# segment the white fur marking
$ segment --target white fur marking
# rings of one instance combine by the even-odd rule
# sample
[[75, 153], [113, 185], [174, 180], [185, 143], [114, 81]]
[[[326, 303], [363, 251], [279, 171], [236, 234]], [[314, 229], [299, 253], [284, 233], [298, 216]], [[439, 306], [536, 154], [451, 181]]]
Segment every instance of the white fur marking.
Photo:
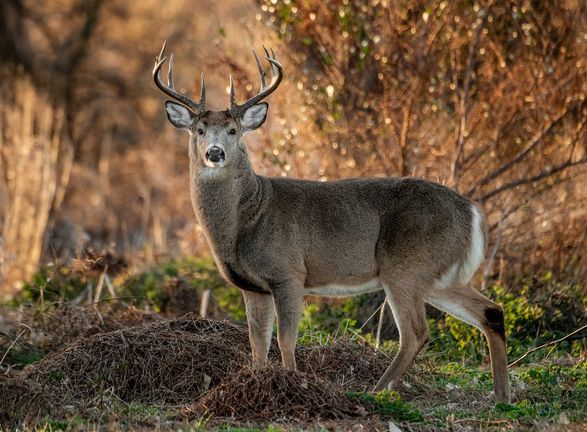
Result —
[[463, 261], [461, 261], [458, 272], [458, 281], [463, 285], [468, 283], [472, 278], [474, 274], [479, 267], [484, 258], [485, 246], [485, 241], [482, 226], [482, 217], [476, 206], [472, 205], [472, 211], [471, 234], [469, 249]]
[[482, 330], [482, 326], [480, 322], [464, 308], [460, 307], [457, 303], [444, 299], [439, 296], [434, 296], [427, 299], [427, 302], [436, 308], [445, 312], [475, 327]]
[[472, 209], [471, 234], [470, 241], [467, 252], [462, 260], [449, 268], [449, 270], [438, 279], [435, 280], [435, 288], [440, 289], [444, 289], [448, 288], [456, 281], [461, 285], [466, 285], [471, 279], [484, 258], [485, 240], [481, 224], [482, 222], [482, 217], [477, 208], [473, 204]]
[[449, 270], [438, 279], [435, 280], [435, 287], [439, 289], [445, 289], [449, 287], [453, 282], [456, 274], [459, 268], [459, 263], [452, 265]]
[[379, 291], [383, 288], [378, 278], [374, 278], [362, 284], [356, 285], [328, 284], [324, 286], [306, 288], [306, 295], [311, 295], [335, 297], [339, 297], [352, 296]]

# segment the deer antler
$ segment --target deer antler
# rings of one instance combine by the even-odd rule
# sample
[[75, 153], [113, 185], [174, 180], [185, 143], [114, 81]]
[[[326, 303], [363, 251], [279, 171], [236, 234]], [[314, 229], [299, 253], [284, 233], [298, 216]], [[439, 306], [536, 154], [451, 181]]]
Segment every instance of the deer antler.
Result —
[[260, 75], [261, 83], [261, 88], [258, 94], [240, 105], [236, 103], [233, 79], [230, 76], [230, 100], [231, 106], [229, 111], [232, 117], [235, 118], [243, 114], [248, 109], [275, 91], [279, 85], [283, 77], [282, 65], [278, 61], [276, 56], [272, 48], [270, 51], [265, 47], [263, 47], [266, 55], [266, 59], [270, 65], [272, 80], [268, 87], [266, 83], [266, 78], [267, 74], [262, 66], [259, 58], [253, 49], [253, 52]]
[[165, 41], [159, 54], [156, 59], [155, 65], [153, 71], [154, 82], [160, 90], [185, 106], [196, 115], [205, 111], [205, 99], [206, 93], [204, 75], [201, 75], [201, 94], [199, 103], [179, 93], [175, 90], [173, 76], [173, 54], [170, 55], [170, 60], [168, 70], [168, 84], [166, 85], [162, 82], [160, 74], [161, 69], [167, 58], [163, 56], [166, 46], [166, 41]]

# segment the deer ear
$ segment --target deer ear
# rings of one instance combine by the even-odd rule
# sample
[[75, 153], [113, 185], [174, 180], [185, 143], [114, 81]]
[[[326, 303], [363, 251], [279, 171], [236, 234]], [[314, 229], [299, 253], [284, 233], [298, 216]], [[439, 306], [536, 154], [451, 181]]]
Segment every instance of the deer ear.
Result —
[[169, 121], [177, 128], [187, 130], [192, 126], [195, 118], [195, 115], [182, 105], [168, 100], [165, 104], [166, 113]]
[[254, 105], [245, 111], [241, 118], [241, 123], [243, 127], [245, 132], [254, 130], [260, 127], [264, 122], [266, 118], [268, 110], [268, 104], [264, 102]]

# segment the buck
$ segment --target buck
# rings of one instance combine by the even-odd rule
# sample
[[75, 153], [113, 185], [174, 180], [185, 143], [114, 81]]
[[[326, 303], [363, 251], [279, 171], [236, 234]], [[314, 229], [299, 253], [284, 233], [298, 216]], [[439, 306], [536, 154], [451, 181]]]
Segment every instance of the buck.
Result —
[[484, 257], [484, 216], [475, 204], [447, 187], [418, 178], [375, 178], [322, 182], [259, 176], [254, 172], [242, 138], [244, 134], [260, 127], [266, 119], [269, 104], [261, 101], [277, 89], [283, 77], [283, 69], [272, 50], [265, 52], [271, 75], [270, 82], [258, 56], [253, 52], [260, 75], [260, 92], [242, 104], [237, 104], [232, 76], [230, 80], [230, 108], [222, 111], [207, 110], [205, 81], [202, 73], [200, 101], [196, 102], [175, 90], [173, 79], [173, 53], [169, 61], [167, 85], [162, 82], [161, 69], [166, 60], [164, 43], [152, 73], [157, 87], [174, 100], [165, 102], [166, 116], [174, 126], [189, 133], [190, 182], [191, 198], [196, 217], [204, 232], [220, 272], [226, 280], [242, 290], [246, 311], [253, 366], [260, 369], [266, 366], [275, 314], [277, 318], [277, 338], [283, 366], [294, 371], [296, 339], [305, 296], [348, 296], [383, 290], [399, 330], [400, 340], [398, 353], [374, 389], [395, 388], [429, 337], [425, 310], [426, 302], [481, 330], [488, 341], [496, 401], [510, 401], [503, 312], [499, 306], [472, 288], [469, 283]]

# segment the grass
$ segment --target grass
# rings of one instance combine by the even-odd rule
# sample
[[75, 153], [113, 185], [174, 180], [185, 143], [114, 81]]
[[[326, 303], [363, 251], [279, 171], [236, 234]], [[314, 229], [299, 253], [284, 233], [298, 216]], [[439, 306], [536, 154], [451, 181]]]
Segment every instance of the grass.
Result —
[[375, 394], [362, 392], [351, 392], [347, 394], [348, 397], [359, 400], [367, 409], [370, 413], [392, 418], [393, 420], [419, 423], [424, 421], [422, 413], [410, 403], [403, 401], [397, 391], [389, 391], [385, 390]]
[[[478, 430], [530, 430], [539, 422], [555, 424], [560, 421], [580, 424], [587, 421], [587, 361], [565, 366], [553, 364], [523, 366], [511, 372], [513, 394], [516, 400], [511, 404], [494, 404], [489, 393], [491, 387], [490, 374], [485, 370], [462, 367], [453, 363], [431, 366], [425, 360], [418, 363], [413, 371], [409, 374], [401, 391], [384, 391], [374, 394], [363, 392], [349, 392], [347, 396], [361, 402], [369, 413], [385, 423], [389, 419], [400, 425], [409, 426], [411, 430], [459, 430], [458, 426], [473, 426]], [[210, 430], [223, 431], [259, 431], [274, 432], [282, 430], [321, 430], [314, 425], [288, 424], [237, 426], [221, 421], [203, 418], [188, 423], [177, 420], [176, 411], [171, 407], [160, 407], [151, 405], [114, 401], [102, 412], [96, 412], [84, 418], [78, 414], [66, 419], [44, 419], [36, 430], [40, 431], [69, 430], [95, 430], [108, 424], [122, 430], [149, 429], [196, 431]], [[420, 389], [425, 389], [425, 393], [420, 393]], [[365, 420], [358, 417], [357, 422]], [[412, 387], [408, 391], [405, 386]]]
[[[355, 422], [376, 422], [378, 428], [390, 420], [414, 430], [530, 430], [538, 424], [568, 423], [587, 425], [587, 344], [584, 334], [534, 353], [510, 371], [513, 404], [493, 404], [492, 381], [485, 341], [477, 331], [447, 316], [429, 320], [433, 338], [406, 377], [404, 384], [398, 391], [376, 393], [350, 392], [346, 395], [364, 405], [367, 418], [357, 418]], [[584, 324], [587, 300], [580, 286], [556, 281], [551, 273], [538, 278], [521, 279], [509, 286], [494, 284], [485, 293], [504, 306], [508, 336], [509, 359], [513, 360], [532, 348], [565, 335]], [[197, 296], [206, 289], [213, 288], [216, 305], [215, 313], [239, 321], [245, 319], [242, 301], [239, 291], [226, 286], [216, 271], [210, 259], [188, 258], [166, 262], [116, 280], [117, 294], [130, 300], [136, 306], [173, 316], [177, 292], [168, 288], [180, 286], [182, 295]], [[181, 407], [159, 406], [124, 402], [112, 397], [101, 402], [100, 407], [68, 414], [59, 419], [41, 418], [25, 426], [36, 431], [118, 429], [125, 430], [146, 429], [196, 431], [205, 430], [234, 431], [323, 430], [321, 424], [292, 424], [287, 422], [239, 425], [225, 420], [205, 417], [187, 422], [177, 415]], [[359, 327], [367, 318], [360, 313], [361, 298], [354, 298], [335, 305], [328, 303], [310, 304], [305, 310], [300, 329], [299, 344], [327, 346], [342, 335], [373, 342], [374, 336]], [[41, 316], [51, 310], [53, 302], [70, 300], [80, 295], [90, 277], [65, 269], [52, 268], [41, 270], [24, 289], [22, 295], [11, 306], [29, 305]], [[39, 361], [47, 351], [24, 339], [13, 345], [2, 364], [17, 369]], [[397, 348], [397, 341], [385, 341], [382, 347], [391, 357]], [[0, 358], [4, 354], [9, 341], [0, 340]]]

